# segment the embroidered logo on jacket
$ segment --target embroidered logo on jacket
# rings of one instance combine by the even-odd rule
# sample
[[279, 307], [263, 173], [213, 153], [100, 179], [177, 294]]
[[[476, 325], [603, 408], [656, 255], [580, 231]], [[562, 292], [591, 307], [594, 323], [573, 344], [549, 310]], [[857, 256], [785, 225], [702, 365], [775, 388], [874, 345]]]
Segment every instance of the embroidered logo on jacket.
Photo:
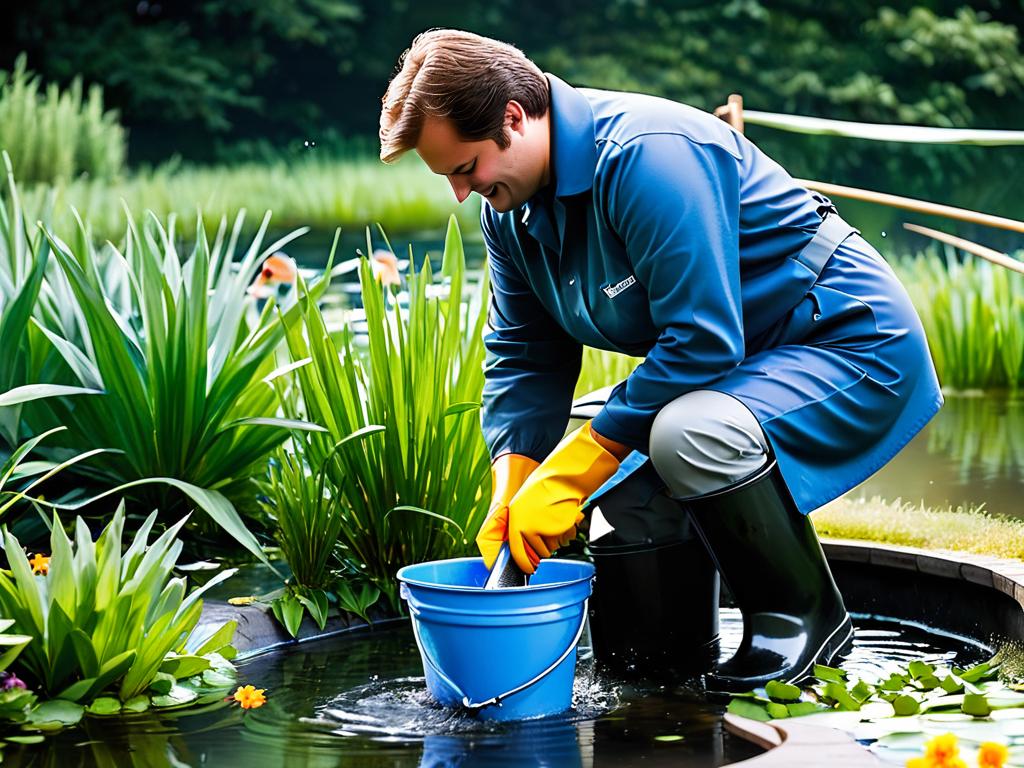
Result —
[[636, 283], [636, 279], [634, 275], [631, 275], [614, 285], [604, 286], [602, 289], [609, 298], [614, 298], [619, 294]]

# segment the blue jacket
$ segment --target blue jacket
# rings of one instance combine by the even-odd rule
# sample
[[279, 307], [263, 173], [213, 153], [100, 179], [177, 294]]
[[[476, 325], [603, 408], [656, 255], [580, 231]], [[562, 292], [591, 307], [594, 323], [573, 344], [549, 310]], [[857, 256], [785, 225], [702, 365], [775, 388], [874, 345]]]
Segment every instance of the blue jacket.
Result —
[[[817, 414], [845, 407], [834, 394], [858, 382], [864, 370], [877, 363], [879, 382], [889, 376], [890, 361], [854, 359], [860, 350], [842, 358], [842, 368], [833, 371], [834, 355], [814, 348], [796, 364], [762, 355], [786, 343], [809, 344], [804, 337], [783, 338], [820, 277], [796, 259], [820, 225], [822, 203], [744, 137], [718, 118], [684, 105], [651, 96], [573, 88], [551, 75], [551, 183], [518, 210], [500, 214], [484, 203], [482, 220], [493, 290], [482, 421], [492, 457], [510, 451], [542, 460], [563, 436], [584, 345], [646, 358], [615, 391], [593, 423], [599, 433], [645, 453], [652, 421], [662, 407], [684, 393], [704, 387], [731, 392], [750, 406], [761, 422], [789, 480], [797, 497], [804, 512], [852, 486], [887, 460], [934, 412], [941, 400], [920, 326], [898, 282], [874, 251], [857, 236], [848, 243], [878, 276], [866, 293], [888, 292], [898, 310], [897, 326], [912, 326], [913, 350], [899, 349], [912, 369], [895, 394], [882, 405], [883, 417], [870, 416], [846, 445]], [[817, 469], [843, 474], [827, 491], [813, 490], [814, 440], [840, 443], [831, 461]], [[824, 405], [808, 411], [806, 422], [769, 424], [795, 408], [786, 392], [807, 389], [806, 405]], [[767, 376], [789, 378], [787, 391], [774, 392], [756, 381]], [[921, 380], [923, 402], [908, 415], [908, 401]], [[782, 432], [799, 442], [810, 444], [790, 451]], [[856, 319], [847, 306], [835, 317]], [[824, 376], [835, 386], [815, 387]]]

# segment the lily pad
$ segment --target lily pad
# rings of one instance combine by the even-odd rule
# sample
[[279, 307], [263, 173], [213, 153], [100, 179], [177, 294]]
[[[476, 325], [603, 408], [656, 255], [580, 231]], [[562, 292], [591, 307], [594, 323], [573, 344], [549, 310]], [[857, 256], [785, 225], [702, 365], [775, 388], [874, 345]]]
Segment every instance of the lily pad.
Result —
[[34, 726], [46, 729], [55, 724], [61, 727], [71, 726], [80, 722], [86, 709], [79, 704], [61, 699], [54, 699], [41, 703], [30, 712], [27, 721]]
[[123, 704], [123, 712], [138, 713], [144, 712], [149, 709], [150, 703], [149, 696], [141, 695], [130, 699]]
[[961, 708], [964, 713], [976, 717], [987, 717], [991, 714], [992, 710], [987, 699], [984, 695], [974, 694], [965, 694]]
[[85, 709], [90, 715], [107, 716], [117, 714], [121, 711], [122, 707], [120, 700], [112, 697], [98, 697]]
[[765, 691], [768, 697], [776, 701], [789, 702], [798, 701], [801, 695], [801, 691], [799, 687], [779, 681], [773, 680], [767, 683], [765, 687]]
[[771, 719], [764, 705], [742, 698], [733, 698], [728, 705], [727, 711], [733, 714], [750, 719], [765, 722]]
[[896, 716], [906, 716], [918, 714], [920, 710], [920, 705], [917, 699], [909, 695], [899, 695], [891, 702]]
[[190, 703], [198, 699], [199, 694], [193, 690], [179, 685], [174, 685], [166, 695], [153, 696], [150, 700], [153, 707], [160, 708], [182, 706]]

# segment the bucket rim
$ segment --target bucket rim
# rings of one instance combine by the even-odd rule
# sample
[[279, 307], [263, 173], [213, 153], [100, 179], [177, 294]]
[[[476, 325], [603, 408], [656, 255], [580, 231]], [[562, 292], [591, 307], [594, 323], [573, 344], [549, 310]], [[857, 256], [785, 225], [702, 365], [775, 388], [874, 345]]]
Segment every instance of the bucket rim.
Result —
[[[483, 586], [457, 585], [442, 584], [408, 577], [405, 572], [413, 568], [448, 563], [475, 561], [480, 562], [482, 557], [462, 557], [428, 561], [403, 566], [396, 574], [396, 578], [401, 582], [417, 588], [422, 588], [446, 591], [469, 592], [478, 592], [483, 591]], [[489, 591], [497, 593], [534, 592], [560, 588], [592, 581], [595, 575], [593, 563], [587, 561], [573, 560], [562, 558], [547, 558], [543, 562], [590, 566], [591, 571], [589, 575], [578, 578], [543, 584], [505, 587], [499, 587]]]

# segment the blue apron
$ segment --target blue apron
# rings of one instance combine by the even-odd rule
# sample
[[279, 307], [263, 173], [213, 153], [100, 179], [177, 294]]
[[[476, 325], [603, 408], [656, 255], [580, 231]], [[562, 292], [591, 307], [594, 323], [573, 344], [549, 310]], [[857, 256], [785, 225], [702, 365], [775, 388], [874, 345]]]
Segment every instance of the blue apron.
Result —
[[761, 423], [800, 511], [807, 513], [849, 489], [881, 467], [929, 420], [943, 403], [923, 331], [903, 287], [875, 249], [835, 217], [824, 218], [837, 237], [814, 236], [823, 230], [823, 218], [834, 210], [828, 201], [796, 185], [790, 175], [724, 122], [691, 107], [644, 95], [575, 89], [549, 75], [551, 87], [551, 184], [519, 209], [499, 214], [484, 203], [481, 219], [489, 256], [492, 290], [482, 422], [492, 456], [514, 451], [541, 461], [562, 437], [584, 345], [644, 357], [644, 362], [617, 388], [594, 420], [594, 429], [645, 454], [651, 423], [662, 407], [689, 390], [721, 390], [745, 402]]

